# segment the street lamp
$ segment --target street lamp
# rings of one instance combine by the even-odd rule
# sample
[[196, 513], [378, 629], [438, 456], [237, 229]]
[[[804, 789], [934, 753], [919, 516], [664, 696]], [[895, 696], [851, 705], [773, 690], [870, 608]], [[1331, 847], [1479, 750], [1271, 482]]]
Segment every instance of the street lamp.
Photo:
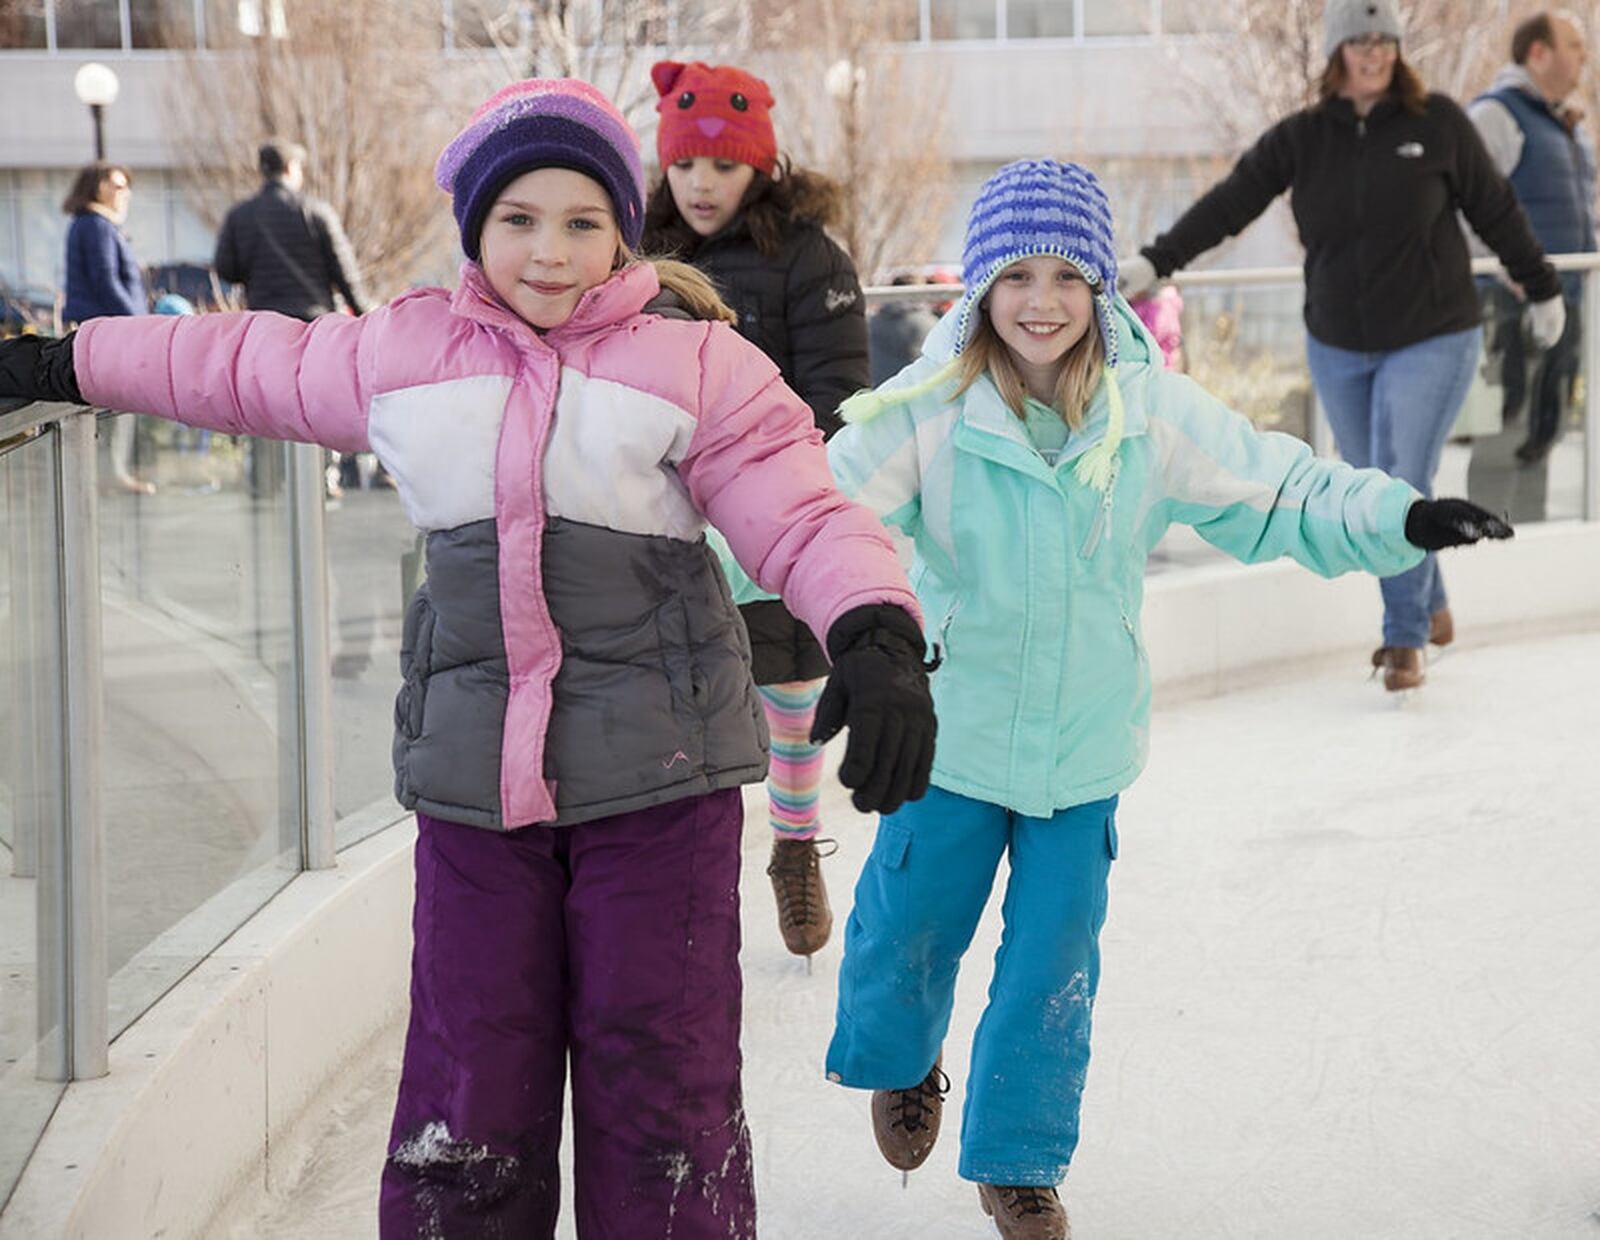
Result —
[[93, 119], [96, 161], [105, 161], [105, 152], [103, 118], [104, 109], [115, 101], [119, 90], [119, 82], [114, 70], [96, 61], [81, 65], [74, 77], [74, 90], [80, 101], [88, 105]]

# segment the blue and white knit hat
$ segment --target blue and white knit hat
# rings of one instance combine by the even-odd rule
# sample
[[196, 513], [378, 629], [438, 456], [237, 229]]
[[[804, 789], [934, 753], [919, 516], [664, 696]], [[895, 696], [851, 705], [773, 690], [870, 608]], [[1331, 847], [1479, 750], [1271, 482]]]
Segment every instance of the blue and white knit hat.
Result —
[[[1079, 165], [1045, 159], [1021, 160], [1004, 166], [983, 184], [970, 212], [963, 255], [964, 294], [955, 312], [957, 319], [953, 351], [957, 359], [976, 334], [983, 299], [999, 275], [1014, 262], [1037, 255], [1055, 256], [1072, 265], [1091, 286], [1105, 355], [1103, 374], [1109, 413], [1103, 438], [1081, 455], [1073, 471], [1083, 484], [1104, 491], [1111, 486], [1125, 422], [1125, 411], [1116, 375], [1119, 341], [1115, 308], [1117, 270], [1110, 205], [1096, 176]], [[845, 422], [868, 420], [889, 405], [914, 399], [953, 379], [960, 365], [954, 360], [920, 383], [887, 392], [861, 392], [845, 401], [839, 411]]]
[[1117, 269], [1110, 206], [1097, 177], [1079, 165], [1045, 159], [1020, 160], [1004, 166], [983, 184], [970, 212], [963, 253], [963, 294], [954, 349], [959, 355], [975, 334], [980, 303], [1003, 269], [1022, 259], [1042, 255], [1055, 256], [1074, 266], [1094, 290], [1096, 309], [1108, 367], [1115, 368], [1118, 356], [1118, 334], [1111, 300], [1116, 288]]

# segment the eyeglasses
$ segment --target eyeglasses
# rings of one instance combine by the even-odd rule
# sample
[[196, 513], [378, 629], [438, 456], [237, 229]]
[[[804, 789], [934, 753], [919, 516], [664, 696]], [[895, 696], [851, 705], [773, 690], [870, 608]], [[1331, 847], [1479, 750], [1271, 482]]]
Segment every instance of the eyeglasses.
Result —
[[1344, 41], [1346, 46], [1362, 52], [1397, 49], [1399, 40], [1393, 36], [1376, 33], [1370, 33]]

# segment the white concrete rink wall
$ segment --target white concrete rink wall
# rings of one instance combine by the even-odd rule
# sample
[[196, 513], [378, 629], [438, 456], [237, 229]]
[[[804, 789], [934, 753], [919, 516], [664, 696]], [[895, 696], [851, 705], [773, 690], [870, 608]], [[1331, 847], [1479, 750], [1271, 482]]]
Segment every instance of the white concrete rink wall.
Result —
[[[302, 874], [112, 1045], [109, 1077], [70, 1086], [0, 1221], [0, 1240], [199, 1235], [219, 1205], [252, 1177], [273, 1177], [272, 1149], [319, 1094], [353, 1064], [361, 1048], [396, 1019], [406, 1000], [413, 824], [408, 820], [340, 853], [338, 870]], [[1360, 574], [1327, 582], [1289, 563], [1250, 567], [1202, 567], [1161, 574], [1148, 582], [1143, 624], [1159, 700], [1214, 694], [1284, 673], [1284, 663], [1363, 656], [1377, 641], [1378, 587]], [[1571, 523], [1530, 529], [1506, 544], [1460, 550], [1443, 557], [1461, 643], [1479, 644], [1600, 623], [1600, 526]]]
[[302, 873], [110, 1046], [110, 1074], [69, 1086], [0, 1220], [0, 1240], [106, 1240], [110, 1237], [197, 1237], [216, 1206], [249, 1175], [271, 1175], [270, 1145], [369, 1040], [398, 1016], [407, 998], [413, 821], [408, 819], [340, 853], [338, 869]]
[[[1167, 572], [1148, 579], [1142, 625], [1159, 701], [1210, 694], [1282, 674], [1285, 662], [1323, 658], [1381, 644], [1377, 582], [1362, 573], [1326, 580], [1286, 560], [1251, 567], [1229, 563]], [[1451, 550], [1440, 555], [1459, 641], [1469, 645], [1564, 629], [1600, 620], [1600, 524], [1561, 522], [1523, 528], [1512, 541]]]

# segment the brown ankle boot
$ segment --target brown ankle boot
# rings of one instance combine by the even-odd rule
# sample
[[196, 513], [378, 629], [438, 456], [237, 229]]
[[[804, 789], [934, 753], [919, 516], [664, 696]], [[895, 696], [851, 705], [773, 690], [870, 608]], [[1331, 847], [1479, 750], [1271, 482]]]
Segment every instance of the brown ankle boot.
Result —
[[777, 906], [780, 931], [787, 949], [795, 955], [810, 956], [826, 944], [831, 934], [832, 915], [819, 865], [820, 857], [832, 855], [838, 848], [834, 840], [800, 840], [775, 837], [767, 873], [771, 879]]
[[1443, 607], [1431, 614], [1428, 640], [1430, 644], [1441, 647], [1450, 644], [1454, 638], [1453, 618], [1449, 607]]
[[941, 1070], [942, 1053], [921, 1083], [907, 1089], [873, 1091], [871, 1109], [874, 1134], [881, 1152], [890, 1165], [905, 1173], [921, 1166], [933, 1149], [939, 1133], [944, 1097], [950, 1090], [950, 1080]]
[[1382, 646], [1373, 652], [1372, 663], [1374, 669], [1382, 669], [1385, 689], [1389, 691], [1410, 690], [1418, 687], [1424, 682], [1423, 653], [1422, 648]]
[[1003, 1240], [1071, 1240], [1070, 1226], [1056, 1189], [1052, 1187], [1020, 1186], [1002, 1186], [979, 1183], [978, 1190], [981, 1204], [985, 1213], [993, 1219]]

